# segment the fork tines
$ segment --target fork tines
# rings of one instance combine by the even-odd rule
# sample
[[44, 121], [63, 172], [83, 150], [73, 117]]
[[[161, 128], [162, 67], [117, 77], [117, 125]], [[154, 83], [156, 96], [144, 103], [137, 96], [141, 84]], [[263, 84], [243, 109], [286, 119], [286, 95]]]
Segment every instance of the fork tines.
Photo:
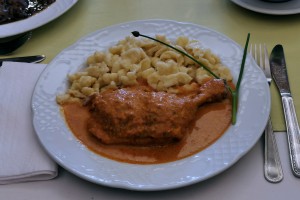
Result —
[[[270, 84], [272, 79], [271, 76], [269, 60], [268, 56], [268, 52], [266, 46], [266, 44], [261, 44], [257, 45], [257, 44], [252, 45], [251, 43], [250, 48], [250, 55], [252, 55], [255, 61], [256, 61], [258, 65], [263, 71], [266, 77], [269, 84]], [[254, 50], [253, 48], [254, 45]]]

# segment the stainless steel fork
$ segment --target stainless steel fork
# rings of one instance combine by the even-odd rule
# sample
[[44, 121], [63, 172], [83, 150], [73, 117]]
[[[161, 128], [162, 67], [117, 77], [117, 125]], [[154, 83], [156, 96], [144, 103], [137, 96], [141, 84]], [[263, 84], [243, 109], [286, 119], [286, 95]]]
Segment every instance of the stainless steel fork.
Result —
[[[279, 182], [283, 179], [283, 175], [282, 168], [279, 156], [276, 142], [273, 130], [270, 116], [264, 132], [265, 139], [264, 156], [264, 174], [266, 179], [270, 182], [275, 183]], [[270, 86], [272, 81], [270, 70], [269, 59], [269, 58], [266, 46], [265, 44], [263, 45], [259, 44], [259, 45], [254, 44], [256, 45], [250, 45], [250, 53], [254, 58], [257, 63], [263, 71], [266, 77], [269, 84]]]

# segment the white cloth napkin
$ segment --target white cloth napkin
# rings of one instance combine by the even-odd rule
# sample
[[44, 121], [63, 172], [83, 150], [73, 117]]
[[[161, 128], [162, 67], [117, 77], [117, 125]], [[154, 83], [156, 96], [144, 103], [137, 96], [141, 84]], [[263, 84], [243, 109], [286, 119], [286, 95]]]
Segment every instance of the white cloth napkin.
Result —
[[46, 65], [42, 64], [35, 64], [11, 62], [3, 62], [3, 64], [0, 68], [0, 184], [5, 184], [30, 181], [47, 180], [51, 179], [57, 176], [57, 165], [46, 153], [40, 144], [34, 131], [32, 123], [31, 98], [35, 84], [40, 74]]

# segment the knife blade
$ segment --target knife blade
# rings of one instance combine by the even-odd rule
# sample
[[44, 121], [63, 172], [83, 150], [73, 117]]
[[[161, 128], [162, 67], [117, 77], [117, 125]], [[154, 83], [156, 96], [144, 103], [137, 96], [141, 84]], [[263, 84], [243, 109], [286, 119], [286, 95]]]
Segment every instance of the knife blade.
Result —
[[281, 97], [284, 114], [285, 119], [289, 150], [290, 157], [293, 174], [298, 177], [300, 177], [300, 131], [296, 113], [290, 88], [285, 58], [283, 47], [282, 45], [278, 44], [273, 49], [270, 56], [270, 67], [272, 76], [277, 87]]
[[0, 67], [1, 67], [3, 62], [5, 61], [18, 62], [35, 63], [37, 63], [43, 61], [46, 57], [43, 55], [36, 55], [32, 56], [18, 57], [4, 58], [0, 59]]

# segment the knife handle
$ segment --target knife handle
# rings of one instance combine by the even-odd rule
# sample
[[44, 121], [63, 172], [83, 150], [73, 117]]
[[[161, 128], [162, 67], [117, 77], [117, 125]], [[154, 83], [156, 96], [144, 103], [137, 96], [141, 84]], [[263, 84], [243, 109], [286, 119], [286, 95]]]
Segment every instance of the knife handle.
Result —
[[295, 176], [300, 177], [300, 131], [296, 114], [294, 105], [293, 100], [291, 96], [282, 96], [282, 101], [285, 119], [286, 125], [288, 142], [290, 155], [290, 158], [293, 172]]

